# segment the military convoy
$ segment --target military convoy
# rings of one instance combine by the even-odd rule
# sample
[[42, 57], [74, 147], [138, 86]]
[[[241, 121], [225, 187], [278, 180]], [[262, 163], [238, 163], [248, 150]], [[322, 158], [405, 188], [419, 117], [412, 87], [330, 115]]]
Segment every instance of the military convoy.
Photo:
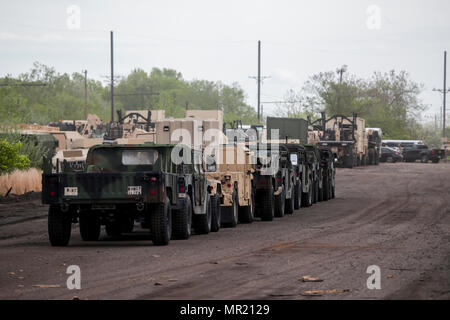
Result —
[[[103, 225], [108, 236], [117, 237], [132, 232], [136, 223], [148, 231], [154, 245], [167, 245], [171, 239], [188, 239], [192, 233], [205, 234], [218, 231], [222, 227], [235, 227], [239, 223], [252, 223], [256, 217], [263, 221], [271, 221], [286, 214], [292, 214], [301, 207], [308, 207], [317, 202], [335, 198], [335, 155], [329, 148], [308, 143], [308, 122], [302, 119], [276, 118], [268, 119], [267, 129], [257, 125], [244, 128], [238, 121], [230, 126], [238, 131], [227, 137], [230, 128], [222, 124], [223, 115], [220, 111], [200, 110], [190, 110], [185, 119], [160, 118], [153, 122], [151, 113], [132, 112], [123, 117], [119, 117], [119, 122], [107, 127], [106, 139], [102, 143], [91, 138], [83, 142], [75, 141], [75, 149], [64, 148], [60, 152], [65, 152], [61, 158], [47, 159], [42, 180], [42, 201], [49, 206], [48, 229], [51, 244], [55, 246], [66, 246], [70, 241], [72, 223], [78, 223], [82, 240], [95, 241], [99, 239]], [[147, 139], [135, 137], [137, 130], [142, 130]], [[85, 160], [74, 166], [77, 156]], [[280, 128], [278, 136], [271, 130]]]

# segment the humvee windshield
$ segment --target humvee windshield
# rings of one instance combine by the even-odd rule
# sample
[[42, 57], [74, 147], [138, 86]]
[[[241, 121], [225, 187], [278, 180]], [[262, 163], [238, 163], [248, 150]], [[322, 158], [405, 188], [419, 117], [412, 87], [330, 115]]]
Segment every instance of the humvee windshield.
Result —
[[163, 150], [161, 150], [146, 148], [141, 149], [135, 148], [130, 149], [124, 148], [100, 148], [93, 150], [91, 157], [87, 162], [88, 167], [87, 172], [125, 172], [148, 171], [158, 170], [161, 167]]
[[291, 153], [290, 156], [290, 160], [292, 164], [292, 165], [296, 166], [298, 163], [298, 155], [294, 153]]

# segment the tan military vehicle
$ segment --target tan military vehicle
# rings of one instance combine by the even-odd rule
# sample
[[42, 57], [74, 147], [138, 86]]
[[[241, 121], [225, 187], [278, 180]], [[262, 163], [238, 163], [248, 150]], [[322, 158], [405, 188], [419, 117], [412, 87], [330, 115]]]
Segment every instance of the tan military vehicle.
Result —
[[220, 201], [221, 221], [223, 225], [234, 227], [239, 223], [252, 223], [255, 213], [255, 193], [253, 184], [254, 162], [253, 156], [249, 149], [243, 144], [236, 144], [234, 145], [222, 145], [217, 148], [217, 153], [215, 156], [215, 165], [209, 166], [206, 174], [208, 179], [213, 183], [220, 180], [220, 184], [216, 187]]

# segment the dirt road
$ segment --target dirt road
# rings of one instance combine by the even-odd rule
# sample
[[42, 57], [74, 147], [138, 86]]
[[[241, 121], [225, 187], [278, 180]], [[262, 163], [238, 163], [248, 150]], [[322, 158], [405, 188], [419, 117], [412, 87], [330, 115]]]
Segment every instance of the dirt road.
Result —
[[[450, 299], [450, 164], [398, 163], [352, 169], [339, 169], [337, 175], [337, 192], [335, 200], [320, 203], [271, 222], [256, 221], [249, 225], [243, 225], [183, 241], [173, 241], [166, 247], [153, 246], [145, 230], [137, 229], [136, 233], [120, 239], [108, 238], [103, 232], [99, 242], [81, 242], [77, 226], [73, 227], [71, 244], [64, 249], [49, 246], [47, 235], [46, 207], [37, 200], [0, 204], [0, 299], [71, 299], [76, 296], [82, 299], [355, 299], [401, 298]], [[68, 265], [78, 265], [81, 270], [81, 290], [68, 290], [66, 285]], [[381, 289], [368, 290], [366, 283], [368, 277], [367, 268], [372, 265], [379, 266], [381, 273]], [[320, 278], [323, 282], [301, 282], [300, 278], [306, 275]]]

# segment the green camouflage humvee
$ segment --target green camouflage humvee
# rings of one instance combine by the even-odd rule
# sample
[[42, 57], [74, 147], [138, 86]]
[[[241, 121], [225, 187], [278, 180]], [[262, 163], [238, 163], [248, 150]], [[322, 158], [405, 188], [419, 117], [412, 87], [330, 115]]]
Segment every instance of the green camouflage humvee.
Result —
[[[65, 246], [69, 243], [72, 222], [79, 222], [81, 236], [84, 241], [98, 241], [101, 225], [105, 225], [108, 235], [115, 236], [132, 231], [135, 220], [140, 220], [142, 226], [149, 228], [153, 244], [166, 246], [171, 238], [186, 239], [190, 237], [192, 225], [196, 233], [208, 233], [211, 229], [212, 214], [208, 183], [204, 173], [201, 152], [185, 146], [144, 144], [142, 145], [99, 145], [90, 148], [86, 160], [86, 170], [82, 172], [74, 172], [52, 173], [44, 171], [42, 182], [42, 200], [44, 204], [49, 204], [48, 229], [51, 244], [55, 246]], [[174, 155], [184, 155], [183, 159], [191, 159], [177, 164], [172, 159]]]

